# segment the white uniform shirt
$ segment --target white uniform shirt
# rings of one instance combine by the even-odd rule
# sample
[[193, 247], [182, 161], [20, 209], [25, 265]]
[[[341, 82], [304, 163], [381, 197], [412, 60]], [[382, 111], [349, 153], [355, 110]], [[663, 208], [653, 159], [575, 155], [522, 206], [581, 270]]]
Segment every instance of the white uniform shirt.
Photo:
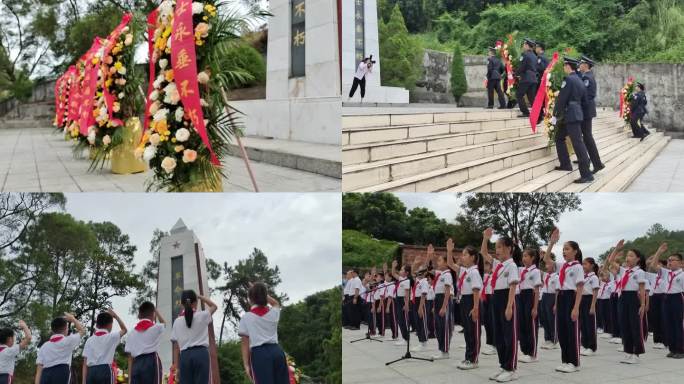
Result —
[[599, 287], [599, 292], [597, 296], [597, 299], [602, 300], [609, 299], [613, 292], [614, 292], [615, 286], [614, 282], [612, 281], [607, 282], [601, 281]]
[[[435, 285], [435, 294], [445, 294], [446, 290], [446, 287], [453, 287], [453, 281], [451, 271], [447, 269], [447, 270], [443, 271], [436, 277], [437, 281]], [[450, 288], [450, 292], [453, 292], [453, 289]]]
[[491, 294], [492, 294], [493, 291], [491, 285], [491, 274], [489, 273], [485, 273], [484, 276], [483, 285], [484, 289], [484, 293], [488, 295]]
[[411, 286], [410, 282], [408, 278], [402, 278], [402, 279], [399, 284], [399, 285], [396, 289], [396, 297], [405, 297], [406, 293], [406, 289], [407, 291], [408, 289], [410, 294]]
[[16, 359], [17, 356], [20, 352], [20, 345], [16, 342], [12, 347], [8, 347], [4, 344], [0, 345], [0, 374], [6, 374], [13, 375]]
[[558, 273], [545, 273], [542, 286], [542, 293], [555, 294], [559, 287], [560, 286]]
[[394, 298], [396, 293], [396, 286], [394, 281], [393, 281], [386, 283], [385, 292], [385, 298]]
[[535, 266], [533, 265], [529, 267], [519, 267], [520, 278], [520, 282], [519, 287], [520, 290], [527, 289], [532, 289], [538, 286], [542, 285], [541, 274], [540, 270]]
[[351, 280], [347, 280], [344, 285], [343, 292], [344, 295], [346, 296], [351, 295]]
[[427, 278], [422, 278], [417, 281], [416, 286], [415, 293], [416, 303], [419, 303], [421, 297], [424, 293], [427, 296], [429, 288], [429, 285], [427, 281]]
[[[493, 260], [493, 273], [490, 284], [494, 282], [494, 290], [509, 289], [510, 284], [518, 283], [520, 279], [519, 276], [518, 268], [512, 258], [510, 258], [503, 262], [503, 263], [497, 260]], [[493, 280], [496, 274], [496, 281]]]
[[667, 289], [668, 277], [669, 270], [660, 266], [657, 273], [656, 282], [654, 289], [654, 294], [666, 293]]
[[349, 295], [354, 296], [356, 293], [356, 289], [359, 289], [359, 295], [363, 295], [363, 288], [364, 290], [363, 284], [361, 280], [357, 275], [356, 277], [352, 278], [350, 282], [346, 284], [349, 285]]
[[600, 283], [598, 278], [594, 272], [589, 272], [591, 273], [586, 274], [584, 279], [583, 294], [584, 295], [593, 295], [593, 291], [595, 288], [599, 288]]
[[71, 365], [73, 351], [80, 345], [81, 337], [77, 332], [68, 336], [58, 335], [54, 335], [38, 349], [36, 364], [39, 364], [46, 368], [52, 367], [58, 365], [64, 364]]
[[482, 278], [479, 273], [478, 267], [474, 265], [466, 269], [462, 267], [460, 273], [458, 285], [459, 284], [461, 285], [459, 291], [460, 295], [472, 295], [474, 289], [482, 290], [483, 284]]
[[192, 323], [190, 328], [187, 327], [184, 316], [180, 316], [174, 321], [171, 334], [170, 341], [177, 341], [181, 351], [196, 346], [204, 346], [208, 347], [209, 343], [208, 334], [208, 325], [212, 323], [212, 314], [207, 310], [203, 310], [194, 312]]
[[647, 281], [646, 284], [645, 288], [648, 293], [651, 297], [654, 293], [654, 288], [656, 284], [657, 277], [657, 273], [646, 272], [645, 270], [645, 277]]
[[88, 338], [85, 343], [82, 355], [87, 359], [87, 366], [103, 365], [101, 364], [111, 365], [114, 359], [114, 355], [117, 347], [120, 341], [120, 332], [110, 332], [96, 328], [95, 333]]
[[[573, 261], [569, 263], [563, 262], [556, 262], [556, 266], [558, 271], [559, 279], [559, 285], [561, 290], [577, 290], [577, 285], [584, 282], [584, 271], [582, 266], [578, 261]], [[564, 277], [563, 283], [560, 283], [560, 277], [564, 267], [565, 268]]]
[[[155, 323], [147, 329], [143, 331], [139, 331], [134, 328], [129, 332], [127, 336], [124, 350], [134, 358], [141, 355], [157, 352], [159, 348], [161, 337], [165, 329], [165, 325], [160, 323]], [[148, 319], [144, 319], [140, 321], [140, 323], [145, 322], [153, 323]]]
[[271, 307], [262, 317], [252, 312], [248, 312], [243, 315], [239, 322], [238, 335], [249, 337], [250, 348], [256, 347], [265, 344], [278, 344], [278, 339], [277, 330], [280, 312], [280, 307]]
[[432, 300], [432, 302], [435, 298], [435, 292], [433, 287], [431, 286], [433, 285], [428, 284], [427, 300], [429, 301]]
[[355, 73], [355, 78], [362, 80], [366, 74], [370, 72], [370, 70], [365, 62], [361, 61], [363, 62], [360, 62]]
[[666, 294], [681, 294], [684, 290], [684, 273], [681, 268], [679, 270], [673, 271], [668, 272], [668, 282]]
[[620, 266], [620, 272], [618, 276], [618, 282], [622, 283], [625, 274], [628, 274], [629, 276], [624, 286], [621, 286], [621, 291], [639, 291], [639, 284], [643, 283], [645, 284], [647, 280], [646, 279], [645, 272], [638, 266], [629, 269]]

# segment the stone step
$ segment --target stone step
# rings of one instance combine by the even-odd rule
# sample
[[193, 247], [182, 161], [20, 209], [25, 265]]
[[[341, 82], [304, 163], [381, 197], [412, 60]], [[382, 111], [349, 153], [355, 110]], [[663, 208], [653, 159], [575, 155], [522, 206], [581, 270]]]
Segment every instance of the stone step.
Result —
[[[330, 145], [252, 136], [242, 137], [243, 144], [250, 160], [267, 163], [275, 165], [314, 173], [340, 179], [341, 173], [340, 148], [336, 145]], [[235, 142], [230, 145], [231, 154], [241, 158], [239, 147]]]
[[[475, 178], [474, 173], [481, 172], [478, 176], [496, 171], [503, 168], [508, 168], [549, 155], [548, 138], [542, 133], [537, 134], [519, 138], [501, 140], [491, 143], [480, 144], [380, 161], [343, 167], [343, 190], [347, 191], [362, 188], [382, 188], [386, 184], [391, 187], [400, 186], [405, 182], [410, 185], [414, 180], [420, 184], [424, 184], [420, 176], [434, 172], [438, 175], [445, 169], [462, 171], [460, 175], [466, 178], [447, 185], [442, 184], [447, 180], [441, 180], [440, 188], [446, 188]], [[595, 132], [597, 139], [604, 136], [617, 134], [618, 128], [613, 123], [596, 128]], [[437, 185], [425, 185], [426, 190], [432, 190]]]
[[[504, 124], [512, 124], [509, 126], [498, 128], [494, 126], [490, 127], [490, 122], [484, 122], [471, 128], [473, 123], [465, 124], [454, 124], [434, 125], [418, 131], [412, 131], [412, 127], [400, 133], [409, 137], [379, 142], [345, 145], [342, 149], [344, 166], [370, 162], [409, 155], [491, 142], [507, 139], [534, 135], [526, 121], [507, 120]], [[604, 117], [596, 120], [594, 124], [597, 129], [606, 124], [614, 122], [614, 119]], [[537, 130], [542, 131], [544, 127], [540, 125]]]
[[42, 128], [52, 127], [52, 119], [35, 119], [31, 118], [29, 119], [0, 119], [0, 129], [19, 129]]

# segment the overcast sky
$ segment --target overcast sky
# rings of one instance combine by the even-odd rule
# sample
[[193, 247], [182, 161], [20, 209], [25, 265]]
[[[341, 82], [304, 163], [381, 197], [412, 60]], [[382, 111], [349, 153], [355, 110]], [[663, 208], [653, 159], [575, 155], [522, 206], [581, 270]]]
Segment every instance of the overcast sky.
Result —
[[[582, 210], [562, 214], [558, 226], [561, 231], [561, 239], [554, 249], [555, 254], [560, 254], [563, 241], [573, 240], [578, 242], [584, 255], [588, 257], [596, 257], [622, 239], [630, 240], [643, 235], [653, 223], [660, 223], [668, 230], [684, 230], [682, 218], [684, 211], [684, 194], [668, 193], [586, 193], [580, 195]], [[451, 222], [461, 210], [462, 198], [458, 198], [455, 194], [439, 193], [430, 194], [400, 193], [397, 195], [409, 209], [416, 207], [425, 207], [434, 211], [437, 216]], [[644, 250], [649, 255], [656, 250]]]
[[[180, 217], [196, 234], [203, 246], [205, 255], [221, 263], [235, 264], [238, 260], [246, 258], [256, 246], [267, 255], [270, 265], [279, 265], [282, 280], [279, 289], [287, 293], [291, 304], [318, 291], [334, 287], [339, 283], [339, 271], [341, 263], [341, 197], [339, 193], [277, 194], [262, 193], [186, 194], [88, 193], [66, 194], [67, 200], [66, 211], [78, 219], [86, 221], [111, 221], [131, 237], [131, 241], [138, 249], [135, 258], [135, 272], [139, 271], [144, 263], [152, 257], [149, 253], [149, 244], [155, 227], [168, 232]], [[131, 297], [116, 299], [113, 308], [124, 316], [128, 324], [136, 320], [128, 312], [131, 304]], [[220, 323], [220, 316], [215, 314], [215, 325]], [[219, 297], [213, 296], [220, 308]]]

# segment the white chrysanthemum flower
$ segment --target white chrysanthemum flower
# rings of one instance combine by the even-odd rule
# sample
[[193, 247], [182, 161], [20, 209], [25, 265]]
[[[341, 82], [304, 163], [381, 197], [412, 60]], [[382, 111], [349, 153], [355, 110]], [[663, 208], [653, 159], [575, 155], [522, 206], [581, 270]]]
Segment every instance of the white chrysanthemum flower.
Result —
[[159, 8], [159, 12], [160, 16], [164, 17], [168, 17], [172, 14], [173, 10], [173, 6], [172, 1], [168, 0], [164, 0], [160, 5]]
[[193, 2], [192, 5], [192, 13], [195, 14], [200, 14], [203, 12], [204, 4], [199, 2]]
[[102, 140], [104, 146], [108, 146], [111, 142], [111, 137], [109, 135], [105, 135]]
[[156, 89], [150, 93], [150, 99], [154, 101], [156, 101], [158, 99], [159, 93]]
[[153, 116], [153, 121], [157, 121], [166, 120], [169, 110], [165, 108], [161, 109], [159, 109]]
[[177, 162], [175, 158], [166, 156], [161, 163], [161, 167], [163, 168], [166, 173], [172, 173], [175, 168], [177, 164]]
[[155, 157], [157, 151], [157, 147], [151, 145], [146, 147], [143, 153], [143, 159], [148, 162], [153, 158]]
[[183, 118], [184, 114], [184, 111], [182, 107], [178, 107], [175, 112], [175, 118], [177, 122], [181, 122]]
[[162, 59], [160, 60], [159, 61], [159, 66], [161, 69], [165, 69], [166, 68], [168, 64], [168, 60], [166, 59]]
[[189, 130], [185, 128], [181, 128], [181, 129], [176, 130], [175, 137], [178, 142], [184, 142], [188, 140], [190, 135], [190, 131]]

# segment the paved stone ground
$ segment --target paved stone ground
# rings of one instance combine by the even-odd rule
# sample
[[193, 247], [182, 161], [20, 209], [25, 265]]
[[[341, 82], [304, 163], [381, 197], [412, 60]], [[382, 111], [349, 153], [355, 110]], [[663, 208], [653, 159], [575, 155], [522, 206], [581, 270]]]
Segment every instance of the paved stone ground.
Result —
[[[424, 383], [428, 384], [455, 383], [462, 384], [495, 382], [487, 380], [489, 376], [498, 371], [498, 359], [496, 355], [480, 355], [479, 368], [467, 371], [459, 370], [455, 365], [464, 358], [465, 349], [457, 347], [465, 344], [463, 334], [455, 334], [451, 344], [451, 359], [431, 362], [412, 360], [405, 360], [386, 367], [385, 363], [400, 357], [405, 353], [405, 347], [396, 347], [389, 340], [381, 343], [364, 340], [353, 344], [349, 341], [363, 337], [364, 331], [350, 331], [345, 329], [342, 334], [343, 376], [343, 383], [349, 384], [358, 383], [393, 384]], [[560, 365], [560, 349], [552, 350], [539, 349], [539, 362], [527, 364], [518, 363], [518, 372], [519, 378], [516, 382], [528, 384], [548, 384], [554, 381], [560, 383], [618, 383], [622, 384], [655, 383], [670, 384], [681, 383], [684, 375], [684, 363], [680, 360], [666, 358], [666, 350], [652, 349], [653, 344], [650, 337], [646, 344], [646, 354], [642, 355], [640, 364], [636, 365], [623, 364], [619, 362], [623, 354], [616, 351], [617, 345], [608, 343], [599, 337], [598, 354], [592, 357], [581, 357], [581, 371], [570, 374], [556, 372], [554, 368]], [[414, 354], [414, 356], [429, 357], [437, 352], [437, 341], [431, 338], [428, 343], [429, 351]], [[411, 341], [416, 340], [415, 334], [411, 334]], [[539, 330], [542, 337], [543, 330]]]
[[673, 139], [668, 144], [627, 189], [627, 192], [684, 192], [684, 140], [678, 139]]
[[[144, 192], [146, 179], [151, 177], [151, 172], [129, 175], [114, 175], [106, 167], [103, 171], [88, 172], [89, 161], [85, 159], [75, 159], [72, 152], [72, 145], [64, 140], [61, 134], [55, 133], [53, 129], [0, 129], [0, 151], [3, 155], [0, 159], [0, 191], [45, 192], [80, 192], [99, 191], [122, 192]], [[341, 187], [338, 179], [263, 163], [251, 162], [260, 190], [264, 192], [292, 192], [339, 191]], [[234, 156], [223, 159], [230, 176], [223, 181], [224, 191], [252, 191], [253, 189], [242, 159]]]

